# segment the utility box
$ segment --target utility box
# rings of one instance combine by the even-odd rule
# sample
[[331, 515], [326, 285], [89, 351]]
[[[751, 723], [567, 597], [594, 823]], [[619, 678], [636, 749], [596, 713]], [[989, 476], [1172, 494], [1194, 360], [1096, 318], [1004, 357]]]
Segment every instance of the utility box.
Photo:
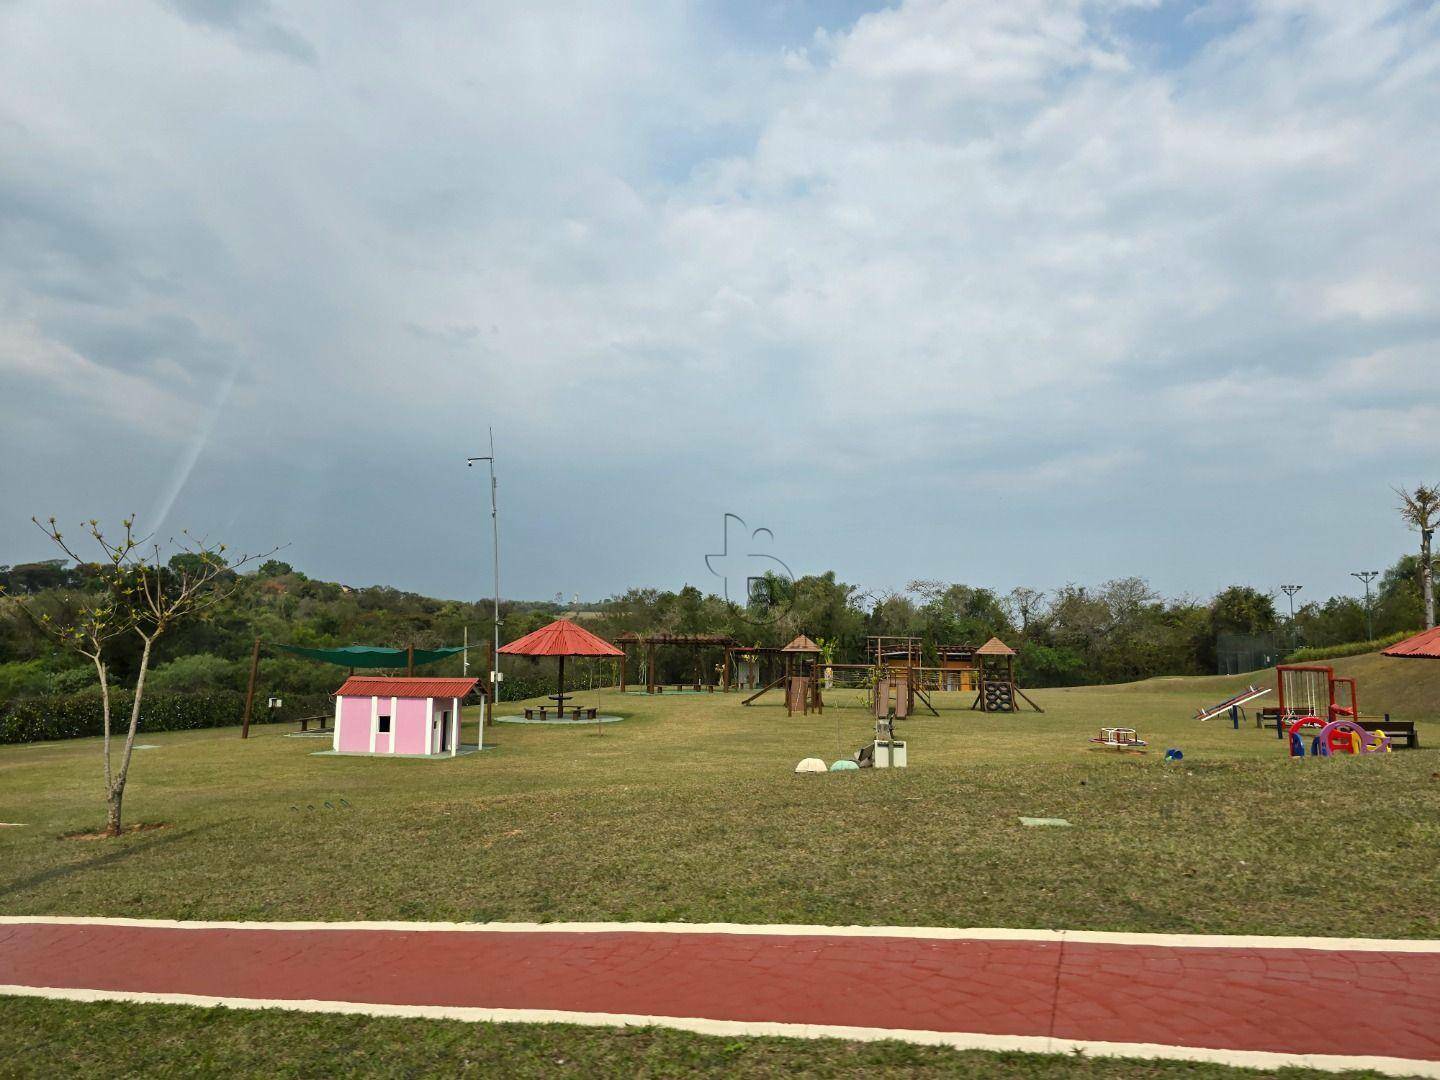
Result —
[[878, 740], [873, 743], [873, 765], [877, 768], [907, 768], [907, 743], [902, 740], [882, 741]]

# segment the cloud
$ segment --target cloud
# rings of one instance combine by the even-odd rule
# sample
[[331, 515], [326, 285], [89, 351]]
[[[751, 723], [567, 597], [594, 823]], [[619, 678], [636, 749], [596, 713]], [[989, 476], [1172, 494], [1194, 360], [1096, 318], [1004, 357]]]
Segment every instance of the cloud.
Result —
[[275, 20], [271, 14], [271, 5], [263, 0], [166, 0], [164, 5], [189, 22], [226, 33], [244, 47], [264, 51], [271, 51], [306, 64], [315, 64], [318, 58], [313, 44]]
[[[825, 494], [888, 481], [932, 493], [935, 530], [970, 529], [977, 490], [1009, 491], [1014, 515], [991, 515], [993, 546], [1020, 553], [1025, 520], [1062, 490], [1080, 529], [1090, 499], [1097, 529], [1116, 519], [1117, 496], [1173, 511], [1270, 470], [1334, 485], [1385, 487], [1384, 454], [1436, 455], [1432, 369], [1440, 346], [1437, 118], [1440, 30], [1432, 12], [1408, 3], [1268, 0], [1174, 8], [1104, 0], [910, 1], [813, 28], [666, 5], [433, 4], [414, 9], [182, 0], [118, 15], [19, 2], [0, 9], [14, 67], [0, 94], [8, 166], [0, 187], [0, 314], [11, 328], [0, 419], [58, 424], [91, 415], [169, 447], [136, 481], [148, 505], [185, 473], [174, 515], [208, 516], [241, 501], [305, 506], [297, 527], [338, 531], [331, 549], [373, 581], [390, 576], [385, 554], [362, 529], [381, 497], [327, 488], [334, 468], [383, 457], [404, 475], [453, 458], [490, 421], [531, 486], [509, 521], [524, 532], [512, 582], [550, 595], [549, 538], [592, 530], [613, 505], [649, 504], [660, 539], [684, 532], [678, 516], [742, 494], [781, 525], [785, 507], [827, 524], [837, 548], [822, 561], [864, 576], [876, 556], [846, 531], [853, 509]], [[605, 557], [584, 592], [644, 579], [656, 564]], [[1149, 553], [1120, 538], [1109, 574], [1144, 571]], [[428, 587], [445, 592], [461, 574], [459, 558], [427, 560]], [[216, 399], [225, 409], [191, 467], [196, 418]], [[220, 462], [253, 461], [221, 499]], [[446, 486], [437, 480], [426, 507], [448, 514]], [[144, 410], [114, 409], [115, 394], [144, 395]], [[1303, 429], [1303, 452], [1274, 431]]]

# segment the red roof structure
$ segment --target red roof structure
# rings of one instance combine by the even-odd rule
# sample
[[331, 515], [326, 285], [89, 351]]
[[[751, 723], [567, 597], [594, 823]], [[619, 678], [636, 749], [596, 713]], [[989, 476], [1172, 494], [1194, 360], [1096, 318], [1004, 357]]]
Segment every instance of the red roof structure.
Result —
[[459, 698], [465, 696], [480, 683], [477, 678], [352, 676], [336, 692], [337, 696], [417, 698]]
[[587, 630], [566, 619], [559, 619], [500, 648], [498, 652], [502, 654], [536, 657], [589, 656], [620, 657], [624, 655], [622, 650]]
[[997, 637], [993, 637], [983, 645], [975, 651], [976, 655], [987, 656], [1013, 656], [1017, 655], [1015, 650], [1004, 643]]
[[1381, 651], [1382, 655], [1394, 657], [1440, 659], [1440, 627], [1436, 627], [1404, 640]]

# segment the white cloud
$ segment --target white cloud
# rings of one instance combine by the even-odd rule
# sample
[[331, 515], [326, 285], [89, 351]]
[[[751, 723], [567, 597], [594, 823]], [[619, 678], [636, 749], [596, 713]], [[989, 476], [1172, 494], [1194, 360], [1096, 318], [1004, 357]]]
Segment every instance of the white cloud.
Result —
[[1411, 378], [1440, 348], [1440, 300], [1434, 288], [1440, 27], [1433, 9], [1379, 2], [1214, 4], [1170, 33], [1191, 35], [1181, 61], [1162, 67], [1128, 29], [1132, 4], [1070, 0], [912, 0], [796, 43], [725, 40], [697, 12], [659, 6], [431, 5], [421, 9], [187, 3], [106, 15], [90, 8], [16, 3], [0, 10], [12, 68], [0, 92], [8, 164], [0, 189], [0, 316], [29, 330], [6, 341], [34, 390], [0, 404], [0, 415], [107, 411], [116, 386], [154, 397], [147, 424], [167, 424], [172, 402], [203, 403], [239, 364], [217, 443], [266, 431], [268, 447], [322, 459], [372, 447], [354, 419], [385, 417], [383, 453], [425, 458], [482, 414], [500, 419], [536, 462], [569, 454], [565, 440], [531, 438], [539, 430], [573, 431], [589, 468], [639, 490], [660, 470], [726, 463], [758, 485], [777, 456], [823, 481], [879, 467], [942, 484], [956, 470], [1096, 492], [1190, 469], [1221, 479], [1273, 466], [1331, 474], [1352, 466], [1354, 443], [1318, 438], [1302, 462], [1282, 443], [1237, 437], [1222, 419], [1261, 430], [1283, 412], [1364, 418], [1378, 433], [1363, 445], [1435, 452], [1432, 390]]

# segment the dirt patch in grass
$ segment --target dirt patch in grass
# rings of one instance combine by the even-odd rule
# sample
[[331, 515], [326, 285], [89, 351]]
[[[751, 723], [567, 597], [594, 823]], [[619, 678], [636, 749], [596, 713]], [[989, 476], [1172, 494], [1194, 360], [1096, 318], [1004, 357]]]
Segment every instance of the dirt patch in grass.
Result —
[[[160, 830], [171, 828], [171, 824], [167, 822], [141, 822], [122, 827], [121, 836]], [[76, 841], [97, 841], [111, 838], [105, 830], [62, 834], [61, 839]]]

